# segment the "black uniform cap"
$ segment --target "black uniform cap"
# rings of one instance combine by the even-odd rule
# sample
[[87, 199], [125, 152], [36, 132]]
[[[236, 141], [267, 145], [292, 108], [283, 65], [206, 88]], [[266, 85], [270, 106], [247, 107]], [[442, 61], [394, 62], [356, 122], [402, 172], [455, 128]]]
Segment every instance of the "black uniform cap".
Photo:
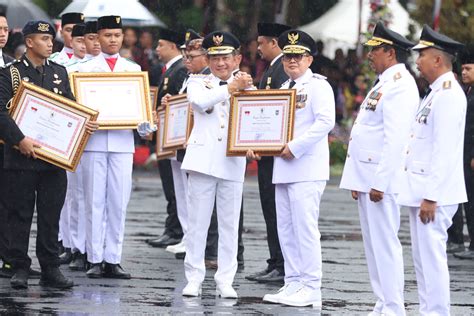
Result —
[[122, 20], [120, 16], [111, 15], [109, 16], [103, 16], [98, 18], [97, 23], [97, 30], [108, 29], [122, 29]]
[[30, 21], [26, 23], [22, 30], [23, 36], [26, 36], [32, 34], [49, 34], [53, 36], [53, 39], [56, 35], [56, 32], [53, 26], [47, 22], [43, 21], [39, 20], [41, 21]]
[[188, 29], [185, 34], [185, 40], [183, 44], [182, 44], [180, 48], [183, 49], [185, 49], [188, 44], [193, 40], [198, 39], [202, 39], [202, 36], [198, 33], [192, 29]]
[[385, 45], [396, 46], [405, 50], [408, 50], [414, 46], [415, 44], [408, 40], [400, 34], [393, 31], [389, 29], [380, 21], [376, 25], [372, 37], [363, 45], [374, 47]]
[[308, 53], [312, 55], [316, 52], [316, 44], [313, 39], [310, 35], [300, 30], [292, 29], [281, 34], [278, 39], [278, 44], [284, 54], [301, 54]]
[[205, 36], [202, 45], [202, 47], [207, 50], [207, 55], [212, 55], [229, 54], [240, 48], [240, 42], [232, 33], [223, 31], [215, 31]]
[[474, 64], [474, 44], [468, 44], [464, 49], [460, 55], [460, 60], [461, 64]]
[[425, 24], [423, 28], [421, 36], [418, 44], [411, 49], [416, 50], [421, 50], [427, 48], [435, 48], [444, 51], [449, 54], [454, 55], [461, 50], [464, 46], [464, 44], [458, 42], [443, 34], [439, 33], [435, 31], [427, 25]]
[[258, 36], [276, 37], [277, 38], [284, 32], [291, 29], [291, 27], [287, 25], [276, 23], [259, 22], [257, 26], [258, 30]]
[[184, 38], [184, 34], [168, 29], [160, 29], [160, 39], [168, 41], [174, 43], [179, 47], [184, 44], [185, 40]]
[[61, 16], [61, 26], [63, 26], [67, 24], [71, 24], [84, 23], [84, 16], [82, 13], [74, 12], [69, 12], [71, 13], [66, 13]]
[[80, 24], [75, 24], [73, 28], [71, 36], [73, 37], [77, 37], [84, 36], [86, 27], [87, 26], [83, 23], [78, 23]]
[[85, 23], [85, 29], [84, 34], [96, 34], [97, 32], [97, 21], [89, 21]]

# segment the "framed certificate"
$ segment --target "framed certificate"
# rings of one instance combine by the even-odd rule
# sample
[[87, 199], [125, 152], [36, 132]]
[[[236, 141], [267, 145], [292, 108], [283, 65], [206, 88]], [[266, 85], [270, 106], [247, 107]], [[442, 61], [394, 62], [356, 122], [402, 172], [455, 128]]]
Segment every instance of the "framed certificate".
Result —
[[158, 94], [159, 88], [155, 86], [150, 86], [150, 98], [152, 110], [154, 110], [157, 108], [158, 100]]
[[158, 128], [156, 132], [156, 151], [157, 159], [160, 160], [173, 157], [176, 155], [176, 151], [172, 150], [167, 150], [163, 148], [164, 129], [165, 121], [165, 111], [166, 110], [162, 109], [157, 112], [158, 118]]
[[32, 84], [22, 81], [16, 94], [12, 102], [10, 113], [23, 134], [33, 140], [42, 147], [35, 149], [35, 153], [39, 158], [69, 171], [75, 171], [76, 168], [90, 135], [85, 131], [85, 124], [91, 120], [96, 120], [98, 116], [98, 112], [88, 108], [64, 97]]
[[185, 148], [188, 139], [192, 129], [193, 123], [191, 112], [191, 108], [186, 94], [182, 94], [171, 97], [166, 107], [164, 126], [163, 149], [173, 150]]
[[144, 122], [149, 122], [153, 124], [149, 82], [147, 72], [129, 72], [107, 73], [84, 73], [74, 72], [70, 74], [71, 86], [76, 98], [77, 102], [93, 109], [99, 111], [98, 124], [99, 122], [99, 129], [136, 129], [138, 124]]
[[256, 153], [260, 155], [267, 156], [279, 155], [281, 153], [283, 146], [293, 138], [293, 134], [296, 90], [292, 89], [285, 90], [275, 89], [270, 89], [266, 90], [259, 90], [245, 91], [234, 94], [231, 98], [230, 114], [228, 134], [227, 152], [227, 156], [245, 156], [247, 151], [251, 149]]

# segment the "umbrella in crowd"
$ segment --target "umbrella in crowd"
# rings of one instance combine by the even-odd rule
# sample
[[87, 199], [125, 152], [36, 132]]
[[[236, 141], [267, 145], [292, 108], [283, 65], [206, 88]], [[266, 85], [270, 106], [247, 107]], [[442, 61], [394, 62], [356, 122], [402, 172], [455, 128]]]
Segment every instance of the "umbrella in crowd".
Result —
[[8, 20], [9, 26], [12, 29], [21, 29], [28, 21], [33, 20], [42, 20], [47, 21], [51, 23], [49, 16], [40, 8], [36, 5], [30, 0], [0, 0], [0, 12], [6, 12], [6, 16]]
[[60, 15], [70, 12], [80, 12], [84, 14], [87, 20], [90, 19], [96, 19], [101, 16], [108, 15], [118, 15], [122, 17], [122, 21], [124, 25], [129, 26], [143, 27], [146, 26], [159, 26], [163, 27], [166, 25], [137, 0], [75, 0], [63, 10]]

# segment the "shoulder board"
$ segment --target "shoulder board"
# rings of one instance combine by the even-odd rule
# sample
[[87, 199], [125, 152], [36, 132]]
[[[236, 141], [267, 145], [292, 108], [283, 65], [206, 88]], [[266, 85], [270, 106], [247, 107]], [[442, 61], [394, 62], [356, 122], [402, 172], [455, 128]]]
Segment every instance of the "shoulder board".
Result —
[[2, 68], [6, 68], [12, 65], [14, 65], [20, 63], [20, 60], [14, 60], [10, 62], [1, 67]]
[[319, 74], [315, 74], [314, 72], [313, 77], [314, 78], [322, 80], [326, 80], [328, 78]]
[[452, 89], [451, 88], [452, 85], [451, 80], [448, 80], [443, 82], [443, 86], [442, 86], [444, 90], [448, 89]]
[[63, 68], [67, 68], [65, 66], [58, 63], [54, 61], [50, 60], [49, 59], [49, 63], [53, 65], [54, 66], [58, 66]]
[[400, 72], [398, 72], [393, 76], [393, 80], [396, 81], [402, 78], [402, 76]]

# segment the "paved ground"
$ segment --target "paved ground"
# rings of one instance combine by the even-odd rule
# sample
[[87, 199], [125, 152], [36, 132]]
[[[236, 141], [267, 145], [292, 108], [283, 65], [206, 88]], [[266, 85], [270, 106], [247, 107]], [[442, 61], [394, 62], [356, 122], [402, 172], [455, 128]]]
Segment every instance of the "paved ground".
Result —
[[[195, 299], [183, 299], [180, 293], [185, 283], [182, 261], [176, 260], [173, 255], [163, 250], [149, 247], [144, 241], [148, 238], [162, 232], [165, 216], [164, 198], [159, 179], [155, 172], [136, 172], [134, 190], [129, 207], [126, 229], [123, 266], [132, 273], [134, 279], [127, 281], [102, 279], [98, 280], [87, 279], [83, 273], [68, 271], [67, 267], [63, 267], [63, 271], [74, 279], [77, 286], [65, 292], [47, 290], [39, 286], [37, 280], [30, 280], [30, 287], [27, 291], [11, 290], [8, 279], [0, 279], [0, 315], [34, 314], [75, 315], [100, 314], [104, 315], [201, 314], [315, 314], [311, 308], [292, 308], [261, 303], [264, 294], [277, 290], [279, 286], [257, 284], [243, 279], [246, 275], [262, 269], [267, 255], [264, 224], [259, 201], [256, 178], [249, 178], [245, 185], [245, 268], [238, 272], [234, 284], [240, 296], [238, 300], [215, 299], [215, 286], [212, 277], [214, 271], [209, 271], [203, 286], [203, 297]], [[356, 208], [346, 192], [337, 189], [337, 180], [333, 180], [327, 186], [321, 206], [320, 229], [322, 234], [323, 268], [323, 315], [365, 315], [371, 310], [374, 300], [368, 280]], [[463, 261], [450, 257], [452, 299], [452, 315], [474, 315], [474, 262]], [[400, 235], [405, 250], [406, 280], [406, 302], [408, 315], [416, 315], [418, 310], [415, 278], [410, 252], [407, 214], [403, 213]], [[34, 253], [34, 241], [30, 246], [32, 257]], [[32, 259], [36, 267], [38, 260]]]

